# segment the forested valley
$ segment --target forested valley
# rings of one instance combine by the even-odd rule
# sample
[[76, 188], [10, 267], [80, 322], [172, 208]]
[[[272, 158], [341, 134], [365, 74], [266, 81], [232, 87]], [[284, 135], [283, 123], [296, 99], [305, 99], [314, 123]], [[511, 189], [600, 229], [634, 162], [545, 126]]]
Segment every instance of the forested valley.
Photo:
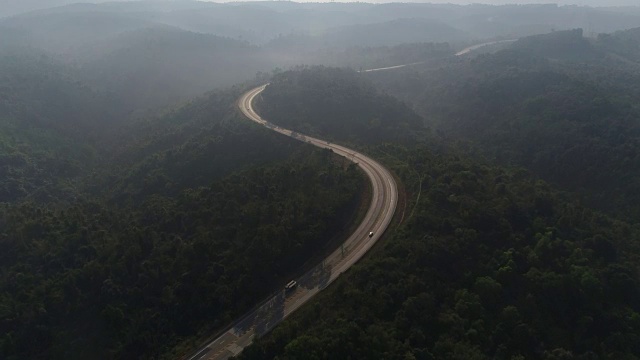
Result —
[[635, 222], [640, 214], [637, 188], [640, 184], [639, 149], [640, 143], [640, 109], [638, 105], [640, 70], [640, 58], [638, 51], [640, 36], [637, 29], [599, 36], [595, 41], [584, 38], [582, 30], [577, 29], [522, 39], [503, 51], [435, 66], [400, 69], [401, 74], [372, 73], [370, 77], [377, 85], [404, 100], [423, 116], [425, 124], [451, 141], [464, 141], [481, 153], [501, 164], [526, 167], [539, 177], [558, 185], [562, 189], [580, 194], [585, 204]]
[[[255, 104], [258, 112], [272, 123], [362, 151], [386, 165], [399, 180], [402, 197], [394, 224], [369, 254], [313, 300], [240, 354], [238, 359], [632, 359], [640, 357], [639, 184], [640, 12], [631, 8], [566, 7], [551, 5], [313, 4], [274, 2], [220, 4], [194, 1], [110, 2], [82, 5], [60, 0], [58, 8], [48, 8], [36, 0], [0, 8], [0, 205], [0, 359], [181, 359], [336, 247], [368, 203], [369, 189], [363, 173], [346, 159], [280, 135], [247, 120], [237, 109], [237, 98], [253, 87], [270, 82]], [[479, 42], [517, 39], [462, 56], [453, 54]], [[360, 72], [368, 68], [413, 64], [390, 71]]]
[[456, 155], [440, 155], [429, 149], [408, 149], [395, 146], [381, 146], [373, 151], [391, 163], [403, 181], [422, 193], [405, 221], [377, 250], [314, 302], [243, 352], [239, 359], [322, 359], [347, 358], [424, 359], [616, 359], [637, 357], [640, 325], [638, 263], [640, 226], [612, 218], [585, 207], [522, 170], [482, 165]]
[[[310, 258], [327, 251], [326, 246], [333, 236], [349, 227], [361, 202], [366, 200], [366, 188], [362, 174], [329, 152], [314, 150], [248, 122], [238, 113], [235, 102], [244, 89], [240, 87], [214, 92], [156, 116], [151, 116], [131, 122], [115, 120], [106, 109], [113, 99], [67, 78], [61, 70], [44, 58], [33, 63], [5, 58], [5, 88], [2, 145], [3, 197], [0, 209], [0, 249], [2, 269], [0, 280], [0, 350], [3, 358], [169, 358], [190, 350], [181, 345], [185, 340], [198, 338], [224, 326], [284, 282]], [[49, 95], [50, 88], [59, 89], [56, 96]]]
[[[607, 86], [616, 86], [620, 93], [633, 90], [634, 82], [595, 84], [597, 65], [589, 66], [592, 81], [575, 79], [584, 72], [578, 67], [559, 75], [563, 60], [545, 60], [540, 49], [570, 51], [552, 42], [579, 42], [603, 62], [612, 61], [583, 38], [580, 30], [522, 40], [503, 52], [455, 61], [451, 64], [403, 69], [401, 74], [384, 73], [360, 76], [350, 71], [313, 67], [278, 74], [264, 93], [262, 108], [265, 116], [276, 123], [354, 144], [381, 159], [400, 176], [411, 198], [404, 219], [377, 250], [315, 302], [245, 350], [238, 359], [302, 359], [365, 358], [406, 359], [615, 359], [640, 357], [638, 345], [640, 285], [638, 274], [640, 227], [634, 214], [633, 184], [637, 182], [637, 113], [631, 97], [616, 98]], [[425, 115], [421, 127], [415, 115], [396, 100], [390, 111], [369, 112], [369, 106], [388, 96], [370, 88], [372, 82], [404, 95], [404, 99]], [[565, 176], [557, 187], [542, 180], [549, 175], [539, 169], [555, 169], [555, 174]], [[516, 156], [536, 157], [536, 167]], [[471, 67], [460, 79], [458, 70]], [[437, 79], [433, 89], [425, 85]]]

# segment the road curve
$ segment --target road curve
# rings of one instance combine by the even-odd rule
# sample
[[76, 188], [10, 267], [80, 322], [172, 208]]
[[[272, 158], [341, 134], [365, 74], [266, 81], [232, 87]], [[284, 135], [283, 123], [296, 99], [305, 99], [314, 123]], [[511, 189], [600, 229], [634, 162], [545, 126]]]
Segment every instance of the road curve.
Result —
[[[365, 172], [371, 182], [372, 188], [372, 196], [371, 203], [362, 222], [351, 236], [345, 241], [341, 247], [332, 253], [319, 264], [296, 280], [298, 286], [292, 291], [281, 290], [266, 299], [251, 311], [243, 316], [216, 338], [204, 345], [186, 359], [193, 360], [207, 359], [212, 360], [222, 360], [238, 354], [251, 343], [254, 337], [264, 335], [333, 281], [362, 257], [375, 243], [387, 229], [393, 217], [398, 201], [397, 185], [391, 173], [376, 161], [354, 150], [322, 140], [285, 129], [270, 123], [260, 117], [252, 106], [254, 100], [269, 84], [254, 88], [242, 95], [238, 102], [239, 108], [247, 118], [272, 130], [324, 149], [330, 149], [335, 153], [346, 158], [355, 163]], [[373, 232], [373, 236], [369, 238], [369, 232]]]
[[[387, 228], [396, 209], [398, 196], [397, 185], [388, 170], [372, 159], [362, 154], [344, 147], [288, 130], [272, 124], [261, 118], [252, 106], [254, 99], [266, 88], [267, 84], [255, 88], [242, 95], [238, 102], [239, 108], [246, 117], [255, 122], [282, 134], [332, 151], [356, 163], [368, 176], [372, 184], [372, 201], [364, 220], [353, 234], [345, 241], [343, 245], [315, 267], [296, 280], [299, 285], [294, 292], [286, 293], [282, 290], [277, 292], [262, 302], [251, 311], [243, 316], [214, 340], [207, 343], [186, 359], [193, 360], [207, 359], [212, 360], [223, 360], [238, 354], [251, 343], [254, 337], [264, 335], [318, 292], [332, 282], [342, 273], [362, 257], [380, 237]], [[461, 56], [485, 46], [509, 42], [513, 42], [518, 40], [504, 40], [485, 43], [467, 47], [454, 55]], [[424, 63], [424, 62], [406, 64], [358, 71], [364, 73], [396, 69]], [[369, 230], [374, 232], [373, 238], [368, 238]]]

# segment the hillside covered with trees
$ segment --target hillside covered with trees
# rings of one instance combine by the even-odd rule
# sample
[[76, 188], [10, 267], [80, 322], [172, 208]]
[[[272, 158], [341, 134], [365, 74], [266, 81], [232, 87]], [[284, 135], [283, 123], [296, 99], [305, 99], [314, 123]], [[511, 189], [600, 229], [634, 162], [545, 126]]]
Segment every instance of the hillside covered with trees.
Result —
[[304, 67], [275, 75], [262, 94], [258, 106], [264, 118], [279, 125], [311, 135], [316, 135], [346, 143], [358, 143], [375, 144], [383, 141], [401, 143], [416, 141], [422, 128], [420, 117], [396, 99], [379, 92], [370, 84], [362, 79], [356, 72], [346, 69], [319, 67]]
[[187, 188], [175, 196], [150, 195], [140, 206], [111, 207], [96, 201], [84, 201], [56, 210], [29, 204], [11, 207], [3, 206], [0, 211], [2, 263], [0, 290], [2, 294], [1, 330], [5, 335], [0, 343], [4, 358], [154, 358], [167, 352], [181, 339], [223, 326], [277, 287], [308, 258], [324, 248], [325, 241], [343, 226], [357, 204], [362, 178], [356, 170], [344, 171], [331, 162], [329, 153], [307, 153], [275, 165], [236, 172], [205, 187]]
[[[343, 358], [428, 359], [562, 359], [631, 358], [640, 356], [638, 345], [640, 285], [638, 271], [640, 229], [634, 217], [610, 217], [586, 205], [578, 192], [561, 192], [521, 167], [504, 167], [505, 161], [481, 160], [472, 151], [501, 153], [539, 141], [538, 148], [555, 147], [570, 138], [573, 145], [589, 149], [598, 141], [618, 149], [615, 139], [628, 149], [634, 149], [632, 105], [615, 105], [592, 100], [599, 95], [594, 86], [566, 75], [553, 74], [551, 65], [543, 59], [534, 59], [514, 50], [469, 61], [467, 66], [492, 71], [479, 78], [491, 84], [505, 82], [501, 87], [479, 86], [462, 77], [476, 99], [467, 92], [438, 89], [423, 91], [437, 95], [442, 105], [434, 114], [468, 111], [468, 119], [492, 121], [483, 134], [482, 124], [466, 124], [463, 117], [439, 118], [443, 130], [461, 126], [460, 132], [486, 141], [473, 146], [452, 143], [453, 134], [430, 138], [422, 145], [410, 144], [405, 147], [390, 144], [370, 146], [368, 151], [391, 166], [407, 188], [411, 200], [404, 211], [404, 223], [395, 228], [369, 258], [360, 263], [322, 296], [244, 351], [238, 359], [324, 359]], [[323, 128], [327, 135], [338, 137], [361, 126], [362, 117], [354, 116], [334, 121], [331, 116], [308, 117], [303, 114], [330, 111], [324, 105], [345, 98], [340, 104], [346, 113], [357, 114], [361, 101], [349, 101], [353, 88], [338, 84], [327, 91], [316, 83], [344, 84], [346, 75], [336, 70], [316, 68], [282, 75], [299, 95], [287, 118], [296, 126], [295, 119], [306, 119], [308, 129]], [[535, 120], [526, 128], [544, 132], [535, 138], [518, 135], [525, 119], [520, 126], [503, 127], [502, 136], [489, 138], [514, 109], [534, 109]], [[591, 193], [595, 198], [606, 198], [622, 183], [602, 180], [600, 189]], [[596, 174], [609, 167], [589, 152], [583, 157], [597, 162], [589, 167]], [[617, 133], [588, 132], [588, 123], [608, 125]], [[495, 68], [495, 58], [511, 60], [509, 70]], [[454, 108], [455, 100], [477, 106], [471, 118], [471, 107]], [[564, 164], [567, 177], [583, 163]], [[521, 62], [531, 67], [527, 72], [516, 67]], [[274, 93], [285, 82], [275, 80]], [[620, 109], [631, 112], [617, 120]], [[575, 91], [585, 102], [568, 96]], [[539, 103], [528, 99], [535, 92]]]
[[0, 202], [14, 202], [29, 199], [37, 201], [64, 201], [77, 195], [74, 190], [76, 179], [97, 164], [99, 156], [93, 144], [109, 127], [121, 125], [121, 105], [104, 94], [78, 82], [66, 67], [51, 59], [27, 52], [11, 53], [0, 53], [0, 175]]
[[633, 358], [639, 355], [640, 307], [638, 269], [638, 226], [607, 217], [566, 198], [541, 181], [532, 180], [523, 170], [509, 170], [478, 164], [455, 155], [437, 155], [426, 149], [407, 150], [393, 147], [381, 147], [379, 155], [394, 154], [388, 161], [399, 164], [395, 169], [406, 183], [414, 183], [417, 171], [421, 180], [421, 195], [411, 216], [388, 237], [372, 256], [359, 264], [315, 301], [244, 351], [237, 359], [323, 359], [346, 358], [422, 359], [574, 359]]
[[526, 167], [539, 177], [558, 185], [565, 190], [579, 193], [587, 204], [634, 221], [640, 213], [637, 188], [640, 184], [640, 170], [638, 159], [640, 148], [640, 109], [636, 100], [639, 93], [640, 64], [631, 52], [638, 45], [623, 39], [634, 38], [635, 30], [603, 36], [593, 42], [584, 38], [581, 30], [575, 30], [522, 39], [505, 50], [471, 59], [459, 59], [446, 65], [402, 70], [402, 74], [372, 74], [373, 81], [391, 93], [410, 103], [415, 110], [424, 117], [426, 125], [453, 141], [469, 141], [477, 152], [502, 164]]
[[[236, 99], [251, 87], [270, 82], [256, 103], [258, 112], [274, 124], [359, 149], [386, 164], [400, 180], [401, 199], [394, 224], [365, 259], [346, 272], [325, 291], [241, 354], [239, 359], [640, 359], [640, 194], [640, 10], [539, 5], [516, 6], [275, 2], [219, 3], [196, 1], [117, 1], [77, 4], [57, 0], [58, 8], [48, 8], [42, 0], [28, 0], [0, 9], [0, 359], [171, 359], [183, 356], [331, 251], [365, 208], [370, 189], [358, 167], [332, 153], [275, 133], [242, 117]], [[453, 56], [456, 51], [479, 42], [520, 38], [499, 51], [484, 49], [482, 55]], [[386, 72], [362, 72], [358, 70], [411, 63], [415, 65]]]
[[[363, 175], [354, 167], [346, 167], [332, 153], [318, 150], [273, 133], [242, 118], [234, 102], [244, 89], [236, 88], [207, 95], [157, 117], [118, 126], [116, 130], [93, 136], [78, 125], [66, 130], [64, 121], [55, 117], [56, 123], [36, 122], [9, 138], [32, 152], [28, 160], [37, 164], [40, 149], [44, 158], [63, 159], [64, 155], [53, 152], [54, 148], [35, 142], [45, 136], [55, 144], [65, 144], [83, 134], [94, 142], [83, 145], [94, 157], [74, 159], [78, 164], [70, 190], [58, 199], [52, 189], [39, 190], [51, 196], [7, 199], [0, 205], [0, 330], [0, 352], [5, 359], [40, 358], [155, 358], [189, 350], [180, 346], [181, 342], [206, 335], [225, 325], [283, 283], [309, 259], [325, 252], [335, 234], [346, 231], [366, 195]], [[29, 189], [38, 185], [12, 162], [4, 168], [23, 176], [18, 179]], [[68, 181], [62, 174], [44, 171], [33, 179], [56, 183]]]
[[83, 74], [82, 81], [111, 93], [127, 104], [128, 111], [136, 113], [166, 107], [213, 89], [219, 89], [252, 79], [257, 71], [270, 73], [274, 68], [286, 68], [299, 65], [320, 65], [347, 66], [356, 69], [430, 60], [433, 55], [413, 51], [403, 55], [399, 52], [389, 56], [379, 56], [390, 48], [401, 46], [422, 49], [438, 42], [439, 56], [488, 39], [512, 39], [530, 35], [580, 27], [589, 29], [589, 35], [628, 29], [640, 26], [640, 14], [612, 9], [585, 8], [550, 5], [523, 5], [488, 6], [479, 4], [468, 6], [432, 4], [303, 3], [261, 2], [217, 3], [205, 1], [94, 1], [90, 2], [22, 0], [19, 4], [5, 4], [0, 10], [0, 50], [7, 46], [30, 47], [65, 62]]

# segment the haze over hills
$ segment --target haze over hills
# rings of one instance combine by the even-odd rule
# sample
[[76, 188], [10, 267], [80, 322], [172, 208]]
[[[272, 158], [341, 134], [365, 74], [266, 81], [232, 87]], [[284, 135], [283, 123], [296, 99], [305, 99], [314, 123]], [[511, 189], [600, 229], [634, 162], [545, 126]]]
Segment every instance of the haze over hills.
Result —
[[[640, 359], [640, 165], [640, 8], [595, 8], [541, 4], [500, 6], [405, 3], [340, 3], [151, 1], [83, 3], [27, 0], [0, 5], [0, 130], [0, 359], [171, 359], [184, 357], [270, 294], [283, 293], [282, 286], [337, 249], [367, 207], [372, 193], [357, 166], [325, 149], [320, 151], [244, 119], [236, 106], [241, 93], [270, 82], [253, 105], [270, 122], [366, 153], [392, 170], [400, 186], [396, 220], [369, 254], [303, 308], [239, 355], [243, 359], [371, 358], [398, 359]], [[471, 44], [516, 38], [460, 56], [454, 54]], [[358, 72], [406, 64], [386, 71]]]
[[[582, 30], [558, 32], [524, 38], [514, 43], [507, 49], [492, 55], [484, 55], [470, 61], [455, 62], [438, 69], [414, 69], [396, 77], [373, 73], [389, 91], [413, 103], [416, 110], [425, 117], [427, 124], [449, 136], [478, 142], [490, 157], [502, 162], [525, 166], [546, 179], [563, 185], [564, 189], [582, 192], [595, 206], [624, 215], [637, 216], [638, 212], [635, 188], [640, 180], [638, 170], [625, 164], [635, 158], [635, 149], [628, 153], [629, 147], [635, 148], [640, 138], [638, 118], [640, 114], [635, 98], [640, 95], [637, 83], [640, 76], [640, 58], [638, 54], [638, 28], [592, 39], [584, 39]], [[412, 80], [398, 80], [405, 76]]]
[[[578, 5], [583, 6], [606, 7], [637, 6], [638, 4], [633, 0], [556, 0], [552, 1], [546, 0], [511, 0], [507, 1], [499, 0], [467, 1], [463, 0], [451, 0], [446, 3], [458, 5], [481, 4], [495, 5], [518, 4], [547, 4], [552, 3], [560, 5]], [[0, 17], [5, 16], [9, 16], [24, 12], [77, 3], [75, 0], [24, 0], [20, 1], [6, 0], [0, 1]], [[141, 0], [140, 3], [153, 4], [157, 8], [177, 7], [182, 6], [186, 8], [190, 7], [189, 3], [194, 3], [190, 0], [174, 1], [148, 1]], [[105, 1], [97, 0], [93, 0], [89, 3], [106, 3], [127, 2], [124, 0], [111, 0]], [[444, 1], [414, 1], [407, 2], [420, 3], [444, 3]], [[391, 1], [372, 1], [372, 3], [388, 3]], [[299, 1], [302, 3], [317, 3], [317, 1]], [[215, 1], [201, 1], [203, 2], [216, 3]]]
[[199, 34], [163, 26], [127, 32], [107, 41], [91, 44], [77, 49], [75, 58], [81, 60], [80, 73], [88, 83], [116, 94], [129, 104], [130, 109], [148, 109], [185, 100], [201, 94], [213, 88], [220, 88], [250, 79], [259, 71], [267, 71], [275, 65], [262, 57], [262, 51], [258, 48], [236, 40], [213, 35]]
[[[472, 5], [468, 6], [422, 4], [284, 3], [280, 2], [218, 3], [187, 1], [141, 1], [91, 4], [75, 4], [40, 10], [0, 19], [2, 51], [19, 49], [36, 54], [40, 52], [79, 69], [79, 80], [124, 100], [132, 114], [182, 101], [210, 89], [219, 88], [251, 79], [257, 72], [269, 72], [277, 67], [284, 68], [301, 64], [327, 64], [360, 68], [373, 65], [385, 65], [383, 58], [373, 60], [371, 54], [384, 54], [384, 47], [392, 47], [407, 43], [448, 43], [452, 51], [482, 39], [511, 38], [581, 26], [588, 35], [640, 26], [640, 13], [607, 11], [592, 8], [560, 7], [555, 5], [501, 6]], [[355, 47], [361, 48], [359, 55], [352, 52]]]
[[107, 31], [102, 27], [110, 23], [121, 32], [133, 25], [129, 21], [139, 21], [138, 26], [145, 26], [145, 22], [169, 25], [192, 31], [241, 38], [259, 45], [280, 35], [288, 35], [294, 33], [316, 36], [329, 30], [347, 26], [382, 23], [404, 19], [425, 19], [442, 23], [462, 31], [475, 31], [472, 36], [503, 36], [532, 34], [533, 27], [559, 30], [581, 27], [588, 33], [610, 32], [616, 30], [638, 26], [639, 13], [630, 11], [611, 11], [604, 9], [581, 7], [560, 7], [556, 5], [492, 6], [475, 4], [468, 6], [421, 4], [394, 4], [306, 3], [259, 2], [218, 4], [219, 3], [189, 1], [153, 2], [112, 2], [100, 4], [78, 4], [34, 12], [3, 20], [20, 28], [20, 22], [38, 32], [38, 26], [43, 30], [59, 21], [70, 22], [66, 25], [60, 24], [62, 29], [71, 29], [76, 21], [96, 22], [96, 31]]
[[[635, 55], [635, 30], [603, 36], [598, 40], [585, 39], [581, 29], [523, 38], [500, 52], [396, 69], [392, 71], [364, 73], [377, 84], [410, 103], [440, 138], [428, 137], [423, 147], [400, 146], [398, 141], [369, 150], [387, 162], [412, 186], [413, 210], [404, 224], [391, 234], [383, 249], [355, 267], [354, 271], [330, 288], [317, 303], [308, 306], [242, 352], [239, 359], [302, 358], [330, 359], [337, 357], [448, 359], [584, 359], [637, 357], [640, 307], [638, 208], [640, 114], [637, 102], [640, 68]], [[348, 132], [343, 127], [362, 121], [356, 116], [339, 121], [340, 128], [329, 128], [335, 116], [313, 117], [308, 113], [325, 113], [324, 105], [358, 92], [340, 85], [344, 76], [330, 69], [299, 70], [293, 74], [283, 74], [288, 84], [275, 77], [272, 92], [295, 91], [295, 106], [288, 107], [287, 121], [309, 129], [323, 127], [336, 137]], [[364, 113], [358, 101], [344, 100], [341, 113]], [[282, 108], [285, 97], [265, 96], [275, 108]], [[370, 124], [359, 124], [364, 133]], [[618, 55], [628, 46], [628, 55]], [[333, 86], [317, 86], [321, 81]]]

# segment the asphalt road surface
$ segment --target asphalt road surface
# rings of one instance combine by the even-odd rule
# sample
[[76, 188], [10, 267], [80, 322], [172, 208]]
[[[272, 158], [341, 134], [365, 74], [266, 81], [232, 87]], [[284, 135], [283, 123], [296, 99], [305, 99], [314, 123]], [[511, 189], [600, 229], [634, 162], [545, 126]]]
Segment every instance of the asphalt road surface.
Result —
[[393, 217], [398, 201], [397, 184], [388, 170], [374, 160], [360, 153], [342, 146], [285, 129], [270, 123], [261, 118], [252, 107], [252, 101], [269, 85], [264, 85], [246, 92], [237, 103], [240, 109], [247, 118], [272, 130], [318, 147], [331, 150], [355, 163], [366, 173], [372, 184], [372, 200], [364, 219], [355, 231], [343, 244], [320, 263], [302, 276], [296, 279], [297, 285], [294, 289], [285, 291], [284, 287], [247, 314], [241, 318], [214, 340], [207, 343], [189, 357], [190, 360], [222, 360], [238, 354], [257, 337], [265, 334], [333, 281], [362, 257], [375, 243], [387, 229]]
[[[372, 184], [372, 201], [365, 217], [359, 227], [343, 244], [340, 249], [336, 250], [319, 264], [296, 280], [298, 286], [289, 292], [282, 289], [263, 301], [253, 310], [241, 318], [214, 340], [207, 343], [186, 359], [193, 360], [223, 360], [240, 353], [255, 338], [265, 334], [334, 280], [363, 256], [381, 236], [389, 225], [396, 208], [398, 199], [397, 186], [390, 172], [374, 160], [353, 150], [277, 126], [262, 119], [252, 107], [253, 100], [269, 85], [265, 84], [246, 92], [238, 101], [239, 108], [247, 118], [274, 131], [321, 148], [329, 149], [357, 164], [368, 176]], [[508, 42], [512, 42], [517, 40], [502, 40], [475, 45], [458, 52], [455, 56], [461, 56], [485, 46]], [[359, 72], [371, 72], [396, 69], [419, 64], [423, 62], [364, 70]], [[373, 236], [369, 238], [369, 232], [373, 232]]]

